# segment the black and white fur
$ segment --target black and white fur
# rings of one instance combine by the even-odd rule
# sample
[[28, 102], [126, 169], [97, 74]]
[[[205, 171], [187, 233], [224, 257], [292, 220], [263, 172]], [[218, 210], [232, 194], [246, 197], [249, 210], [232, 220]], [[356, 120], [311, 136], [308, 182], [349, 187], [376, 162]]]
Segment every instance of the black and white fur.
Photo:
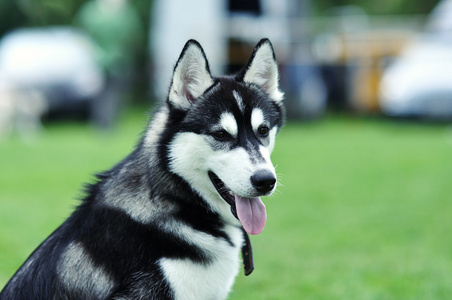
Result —
[[[259, 197], [270, 194], [276, 189], [276, 176], [270, 157], [276, 135], [284, 121], [283, 96], [278, 87], [278, 69], [270, 40], [264, 39], [258, 43], [247, 66], [237, 76], [212, 77], [204, 51], [196, 41], [191, 40], [187, 42], [175, 67], [168, 98], [165, 105], [156, 113], [135, 150], [126, 158], [110, 170], [97, 176], [97, 182], [87, 187], [87, 195], [81, 204], [65, 222], [40, 245], [10, 280], [0, 295], [1, 300], [22, 299], [225, 299], [230, 291], [239, 269], [239, 253], [243, 243], [242, 220], [250, 220], [244, 227], [251, 235], [262, 231], [266, 216]], [[239, 216], [235, 201], [239, 200], [259, 208], [258, 216]], [[253, 212], [245, 207], [242, 211]]]

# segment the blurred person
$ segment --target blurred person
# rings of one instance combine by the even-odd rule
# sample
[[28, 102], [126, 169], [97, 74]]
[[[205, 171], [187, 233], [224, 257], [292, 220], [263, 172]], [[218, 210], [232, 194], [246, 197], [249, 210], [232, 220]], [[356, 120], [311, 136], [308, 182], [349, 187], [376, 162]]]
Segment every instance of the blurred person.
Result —
[[47, 101], [39, 91], [32, 89], [23, 89], [13, 83], [0, 73], [0, 138], [5, 138], [17, 132], [25, 142], [32, 142], [42, 128], [41, 119], [42, 115], [46, 112], [47, 106]]
[[140, 23], [138, 14], [134, 7], [126, 0], [93, 0], [84, 4], [76, 16], [75, 21], [76, 25], [89, 34], [96, 44], [95, 54], [98, 62], [105, 72], [106, 82], [104, 90], [96, 101], [93, 102], [92, 117], [95, 124], [102, 128], [111, 128], [117, 115], [133, 74], [134, 57], [143, 31]]

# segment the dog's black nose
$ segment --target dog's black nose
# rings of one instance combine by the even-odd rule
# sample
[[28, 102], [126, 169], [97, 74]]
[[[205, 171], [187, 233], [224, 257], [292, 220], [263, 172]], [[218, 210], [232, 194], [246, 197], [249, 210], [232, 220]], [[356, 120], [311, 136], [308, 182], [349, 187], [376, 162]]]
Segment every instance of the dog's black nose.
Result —
[[251, 176], [251, 182], [256, 190], [260, 193], [264, 194], [270, 192], [274, 187], [276, 183], [276, 179], [274, 174], [271, 171], [264, 169], [260, 170], [258, 170], [255, 174]]

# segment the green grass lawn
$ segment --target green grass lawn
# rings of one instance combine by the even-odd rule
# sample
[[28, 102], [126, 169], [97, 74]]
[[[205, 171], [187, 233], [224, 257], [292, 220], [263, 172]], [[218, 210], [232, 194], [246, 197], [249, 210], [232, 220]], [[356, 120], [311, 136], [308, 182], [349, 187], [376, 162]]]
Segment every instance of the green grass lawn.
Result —
[[[268, 220], [263, 234], [252, 237], [256, 269], [249, 277], [239, 274], [230, 299], [451, 299], [452, 288], [452, 127], [446, 125], [419, 124], [384, 120], [331, 116], [317, 122], [296, 124], [288, 123], [278, 137], [273, 157], [281, 184], [274, 196], [266, 198]], [[95, 172], [106, 170], [130, 152], [144, 126], [146, 119], [145, 110], [134, 110], [125, 115], [116, 131], [106, 135], [95, 131], [88, 125], [69, 123], [47, 124], [44, 133], [34, 144], [26, 145], [17, 138], [0, 143], [0, 288], [8, 279], [38, 244], [68, 216], [82, 194], [82, 183], [91, 181]]]

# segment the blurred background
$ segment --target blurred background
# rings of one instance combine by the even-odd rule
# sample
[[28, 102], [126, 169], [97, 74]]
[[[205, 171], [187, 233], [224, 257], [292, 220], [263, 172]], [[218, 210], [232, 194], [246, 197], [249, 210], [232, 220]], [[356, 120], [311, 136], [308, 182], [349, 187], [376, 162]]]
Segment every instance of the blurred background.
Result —
[[15, 129], [23, 133], [36, 130], [42, 117], [55, 117], [84, 116], [99, 126], [107, 128], [113, 125], [119, 112], [130, 104], [160, 101], [165, 98], [173, 66], [185, 42], [192, 37], [199, 40], [207, 53], [214, 74], [236, 72], [246, 62], [256, 42], [266, 36], [273, 42], [280, 66], [282, 88], [285, 92], [289, 118], [297, 119], [313, 119], [321, 117], [328, 111], [350, 112], [362, 114], [382, 114], [399, 117], [419, 117], [449, 120], [452, 116], [452, 91], [448, 84], [451, 70], [452, 3], [448, 1], [417, 1], [399, 0], [380, 3], [365, 3], [361, 1], [257, 0], [176, 1], [122, 0], [70, 0], [63, 2], [55, 0], [34, 0], [12, 1], [4, 0], [0, 5], [0, 92], [2, 96], [0, 132], [4, 135]]
[[148, 118], [145, 112], [165, 100], [173, 67], [186, 41], [192, 37], [201, 43], [208, 57], [213, 75], [236, 72], [246, 63], [256, 43], [267, 36], [273, 43], [280, 69], [280, 79], [288, 114], [288, 123], [280, 133], [273, 157], [281, 184], [276, 194], [267, 200], [269, 220], [263, 235], [253, 238], [257, 270], [249, 277], [239, 276], [231, 299], [447, 299], [452, 293], [452, 167], [452, 0], [393, 0], [389, 1], [325, 0], [64, 0], [0, 0], [0, 286], [1, 288], [36, 246], [67, 217], [83, 195], [81, 184], [94, 180], [90, 174], [107, 169], [130, 152]]

